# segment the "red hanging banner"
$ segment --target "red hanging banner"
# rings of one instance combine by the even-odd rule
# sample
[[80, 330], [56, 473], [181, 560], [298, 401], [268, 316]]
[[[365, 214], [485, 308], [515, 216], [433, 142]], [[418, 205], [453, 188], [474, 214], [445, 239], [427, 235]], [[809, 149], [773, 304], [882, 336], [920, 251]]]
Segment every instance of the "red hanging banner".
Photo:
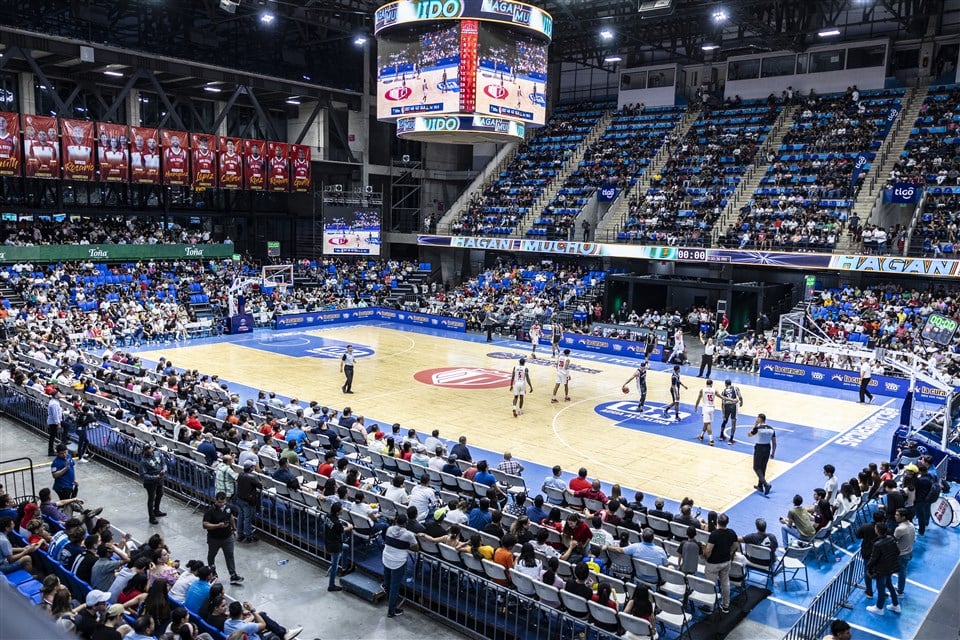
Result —
[[252, 140], [248, 139], [244, 141], [244, 147], [245, 167], [244, 176], [246, 183], [246, 190], [263, 191], [266, 187], [266, 162], [264, 154], [266, 142], [259, 140]]
[[268, 184], [270, 191], [289, 191], [289, 174], [287, 152], [287, 144], [278, 142], [268, 142], [269, 171]]
[[243, 185], [243, 161], [241, 139], [222, 136], [219, 139], [219, 184], [221, 189], [241, 189]]
[[189, 163], [189, 153], [186, 145], [188, 140], [186, 132], [179, 131], [163, 130], [161, 134], [162, 148], [162, 160], [163, 184], [170, 186], [186, 186], [190, 184]]
[[158, 130], [154, 128], [130, 127], [132, 142], [130, 150], [131, 184], [142, 184], [155, 185], [160, 183], [160, 150], [158, 144]]
[[216, 137], [211, 135], [193, 133], [191, 136], [193, 188], [200, 190], [215, 187], [217, 178]]
[[27, 177], [47, 179], [57, 179], [60, 175], [60, 156], [57, 120], [53, 117], [43, 116], [23, 115], [24, 135], [24, 153], [26, 173]]
[[19, 114], [11, 112], [0, 112], [0, 176], [19, 176], [21, 171], [21, 146], [19, 141], [20, 131], [20, 125]]
[[292, 178], [292, 191], [302, 193], [311, 191], [311, 148], [306, 145], [291, 144], [290, 147], [290, 159]]
[[64, 180], [91, 181], [94, 177], [94, 162], [93, 158], [94, 136], [94, 123], [90, 121], [64, 119], [60, 121], [61, 133], [61, 145], [63, 154], [62, 171], [62, 176]]
[[128, 130], [126, 125], [106, 123], [97, 123], [98, 143], [99, 178], [100, 182], [126, 182], [129, 178], [129, 163]]

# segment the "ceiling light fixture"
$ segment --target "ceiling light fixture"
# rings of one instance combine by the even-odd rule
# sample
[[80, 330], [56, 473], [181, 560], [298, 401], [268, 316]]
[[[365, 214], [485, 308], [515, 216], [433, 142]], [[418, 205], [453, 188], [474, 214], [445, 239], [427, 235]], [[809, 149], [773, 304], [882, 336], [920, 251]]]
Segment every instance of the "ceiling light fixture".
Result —
[[123, 77], [124, 75], [122, 72], [113, 70], [106, 70], [102, 73], [105, 75], [113, 77]]
[[222, 92], [222, 89], [218, 87], [214, 86], [206, 86], [202, 88], [204, 89], [202, 90], [213, 93], [218, 93]]
[[285, 100], [286, 104], [295, 105], [301, 105], [300, 100], [296, 97], [291, 97]]
[[711, 44], [705, 44], [700, 48], [704, 51], [711, 51], [715, 50], [719, 48], [719, 45]]
[[366, 36], [362, 35], [359, 35], [355, 37], [354, 41], [353, 41], [356, 46], [362, 46], [366, 44], [368, 40]]
[[600, 37], [604, 39], [604, 40], [608, 40], [613, 39], [614, 35], [612, 31], [608, 29], [604, 29], [600, 31]]
[[828, 37], [837, 36], [841, 34], [841, 30], [834, 28], [830, 29], [824, 30], [818, 33], [819, 37]]
[[725, 11], [721, 9], [714, 12], [712, 15], [714, 22], [720, 23], [724, 22], [728, 19], [728, 15]]
[[622, 62], [622, 57], [618, 56], [607, 56], [604, 60], [605, 63], [612, 63], [610, 64]]
[[275, 19], [275, 15], [269, 11], [265, 11], [260, 15], [260, 19], [261, 23], [265, 24], [269, 24], [273, 23]]

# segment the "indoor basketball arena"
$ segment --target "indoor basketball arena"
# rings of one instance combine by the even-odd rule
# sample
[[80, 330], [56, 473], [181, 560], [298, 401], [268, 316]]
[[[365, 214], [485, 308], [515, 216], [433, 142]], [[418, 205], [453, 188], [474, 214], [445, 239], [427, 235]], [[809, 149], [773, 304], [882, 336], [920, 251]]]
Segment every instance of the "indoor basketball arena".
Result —
[[0, 637], [18, 640], [227, 640], [487, 638], [495, 640], [823, 640], [944, 640], [960, 636], [960, 133], [960, 0], [542, 0], [153, 0], [0, 2]]

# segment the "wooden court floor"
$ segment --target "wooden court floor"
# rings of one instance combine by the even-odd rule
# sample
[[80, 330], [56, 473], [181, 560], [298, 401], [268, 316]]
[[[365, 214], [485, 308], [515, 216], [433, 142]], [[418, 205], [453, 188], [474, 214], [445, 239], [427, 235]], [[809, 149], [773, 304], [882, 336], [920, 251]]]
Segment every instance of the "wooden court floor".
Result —
[[[585, 465], [593, 478], [677, 500], [690, 495], [705, 509], [724, 510], [751, 492], [755, 482], [750, 445], [709, 447], [695, 439], [703, 422], [696, 413], [678, 423], [642, 430], [623, 428], [593, 410], [601, 403], [637, 398], [634, 390], [624, 397], [620, 387], [634, 370], [626, 366], [589, 361], [573, 361], [596, 372], [574, 372], [571, 381], [571, 402], [550, 403], [555, 371], [545, 364], [530, 366], [534, 392], [527, 395], [523, 416], [513, 418], [511, 408], [512, 395], [506, 387], [487, 389], [442, 388], [417, 381], [415, 373], [442, 368], [490, 369], [509, 373], [516, 361], [487, 356], [495, 352], [520, 353], [525, 350], [495, 344], [477, 343], [367, 325], [291, 333], [260, 333], [229, 342], [161, 349], [139, 354], [150, 361], [165, 355], [174, 365], [216, 375], [226, 380], [306, 401], [316, 400], [338, 410], [349, 405], [355, 413], [388, 423], [397, 422], [427, 434], [436, 427], [449, 441], [466, 434], [468, 444], [495, 452], [490, 462], [498, 462], [503, 451], [510, 450], [515, 457], [548, 467], [557, 464], [572, 472]], [[770, 420], [839, 433], [870, 416], [872, 408], [854, 402], [766, 388], [756, 383], [739, 385], [745, 399], [737, 435], [742, 442], [755, 414], [765, 412]], [[305, 335], [372, 348], [374, 355], [357, 359], [353, 395], [342, 394], [338, 359], [305, 355], [297, 357], [258, 349], [254, 341], [262, 341], [264, 346], [294, 344]], [[652, 370], [648, 375], [648, 405], [661, 406], [669, 399], [669, 373]], [[684, 383], [691, 389], [681, 392], [682, 411], [690, 413], [702, 380], [684, 375]], [[767, 476], [774, 480], [792, 464], [772, 459]], [[526, 473], [527, 485], [539, 489], [542, 478]], [[550, 346], [540, 345], [541, 358], [550, 356]]]

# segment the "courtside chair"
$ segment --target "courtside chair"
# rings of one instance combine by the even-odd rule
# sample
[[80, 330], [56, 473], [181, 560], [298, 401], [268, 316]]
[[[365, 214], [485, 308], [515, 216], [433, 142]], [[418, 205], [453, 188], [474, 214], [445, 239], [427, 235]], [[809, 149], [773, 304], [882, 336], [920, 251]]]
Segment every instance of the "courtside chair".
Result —
[[654, 626], [650, 624], [647, 620], [622, 612], [618, 615], [619, 622], [625, 631], [625, 635], [621, 636], [627, 640], [658, 640], [659, 636]]
[[746, 560], [746, 572], [748, 580], [751, 572], [762, 573], [765, 577], [765, 587], [771, 588], [774, 576], [779, 572], [782, 565], [771, 548], [763, 545], [749, 544], [743, 544], [743, 553]]
[[616, 611], [610, 607], [605, 603], [599, 603], [591, 600], [587, 604], [589, 615], [592, 621], [602, 625], [610, 625], [615, 628], [619, 627], [618, 615]]
[[690, 588], [688, 595], [688, 602], [693, 612], [696, 606], [701, 606], [708, 609], [712, 612], [716, 609], [718, 597], [717, 589], [717, 585], [712, 581], [692, 575], [686, 576], [687, 583]]
[[[807, 591], [809, 591], [809, 579], [808, 570], [805, 560], [810, 551], [810, 547], [786, 547], [781, 563], [784, 582], [784, 589], [786, 590], [788, 582], [796, 580], [802, 580]], [[802, 571], [803, 577], [799, 577]], [[790, 577], [786, 576], [789, 571]]]
[[688, 624], [689, 620], [682, 602], [673, 598], [657, 592], [653, 592], [656, 611], [655, 619], [660, 625], [662, 630], [669, 628], [679, 631], [680, 637], [689, 636]]
[[660, 583], [659, 588], [660, 592], [685, 602], [688, 592], [688, 587], [685, 575], [678, 570], [663, 566], [659, 566], [657, 569]]

